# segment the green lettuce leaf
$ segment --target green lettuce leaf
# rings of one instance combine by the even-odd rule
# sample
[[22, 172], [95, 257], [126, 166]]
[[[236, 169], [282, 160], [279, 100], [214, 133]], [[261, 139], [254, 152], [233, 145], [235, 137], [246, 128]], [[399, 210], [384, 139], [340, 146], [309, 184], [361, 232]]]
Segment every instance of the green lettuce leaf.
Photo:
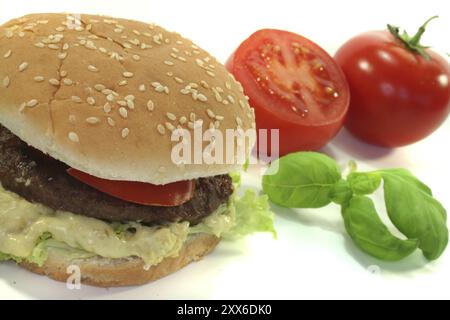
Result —
[[274, 225], [274, 215], [270, 208], [267, 195], [258, 196], [254, 190], [247, 189], [242, 197], [235, 197], [231, 205], [234, 205], [235, 221], [235, 226], [223, 234], [223, 238], [231, 238], [242, 237], [257, 232], [270, 232], [277, 239], [277, 234]]

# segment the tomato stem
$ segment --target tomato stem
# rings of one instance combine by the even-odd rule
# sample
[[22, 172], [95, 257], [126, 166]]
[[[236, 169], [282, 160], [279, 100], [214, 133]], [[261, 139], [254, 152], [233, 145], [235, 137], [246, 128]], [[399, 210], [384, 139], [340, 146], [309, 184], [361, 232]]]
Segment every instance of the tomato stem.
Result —
[[416, 53], [420, 55], [427, 60], [430, 60], [431, 58], [425, 50], [430, 47], [421, 45], [420, 42], [421, 38], [424, 33], [429, 22], [439, 17], [437, 15], [430, 18], [421, 26], [413, 37], [410, 37], [408, 33], [404, 30], [402, 34], [400, 34], [400, 28], [389, 24], [388, 23], [387, 27], [390, 33], [406, 47], [410, 52]]

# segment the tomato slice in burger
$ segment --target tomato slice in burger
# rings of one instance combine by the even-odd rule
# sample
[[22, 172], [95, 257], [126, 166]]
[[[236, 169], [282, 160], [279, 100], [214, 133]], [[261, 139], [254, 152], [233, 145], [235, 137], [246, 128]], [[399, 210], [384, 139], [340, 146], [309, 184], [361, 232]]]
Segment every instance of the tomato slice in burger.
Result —
[[257, 129], [280, 129], [280, 155], [301, 150], [315, 150], [320, 148], [333, 138], [342, 126], [349, 103], [349, 89], [344, 74], [333, 58], [315, 43], [299, 35], [285, 31], [267, 29], [256, 32], [243, 42], [227, 62], [227, 68], [244, 87], [245, 93], [249, 96], [251, 106], [255, 109]]
[[162, 206], [178, 206], [190, 200], [193, 196], [195, 189], [195, 181], [192, 180], [175, 182], [164, 185], [156, 185], [148, 183], [128, 181], [118, 181], [99, 178], [70, 167], [67, 171], [69, 175], [82, 182], [102, 192], [119, 199], [130, 202], [143, 205]]

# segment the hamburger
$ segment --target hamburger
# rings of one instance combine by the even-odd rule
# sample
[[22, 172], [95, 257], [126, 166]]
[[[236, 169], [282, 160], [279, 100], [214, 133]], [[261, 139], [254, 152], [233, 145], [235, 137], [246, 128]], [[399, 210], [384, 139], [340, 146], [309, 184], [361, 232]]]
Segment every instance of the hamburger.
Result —
[[[231, 161], [208, 163], [173, 162], [174, 132], [180, 130], [191, 134], [200, 127], [224, 134], [228, 130], [255, 131], [254, 114], [240, 85], [216, 59], [187, 39], [153, 24], [93, 15], [49, 14], [32, 14], [8, 22], [0, 27], [0, 260], [12, 260], [28, 270], [61, 281], [67, 281], [72, 266], [78, 266], [82, 283], [105, 287], [143, 284], [170, 274], [211, 252], [223, 237], [233, 238], [257, 231], [274, 231], [267, 199], [249, 191], [238, 197], [239, 176], [235, 173], [243, 165], [235, 155]], [[243, 147], [246, 155], [251, 149], [253, 141], [249, 138]], [[232, 147], [235, 152], [239, 147], [237, 143]]]

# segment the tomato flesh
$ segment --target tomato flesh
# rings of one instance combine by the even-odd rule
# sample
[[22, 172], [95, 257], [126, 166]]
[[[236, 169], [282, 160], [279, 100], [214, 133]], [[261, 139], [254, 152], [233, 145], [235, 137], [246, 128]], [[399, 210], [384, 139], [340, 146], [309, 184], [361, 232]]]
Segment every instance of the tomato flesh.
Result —
[[321, 48], [307, 39], [289, 32], [277, 30], [260, 30], [245, 40], [227, 62], [227, 67], [243, 85], [245, 92], [250, 97], [250, 104], [255, 108], [257, 129], [280, 129], [280, 155], [300, 150], [310, 150], [319, 149], [335, 136], [342, 125], [348, 105], [349, 97], [348, 87], [343, 73], [330, 56]]
[[176, 182], [163, 185], [156, 185], [148, 183], [128, 181], [118, 181], [99, 178], [70, 167], [67, 171], [69, 175], [93, 188], [98, 190], [111, 196], [125, 201], [143, 205], [160, 206], [178, 206], [188, 201], [193, 197], [195, 189], [195, 183], [193, 180]]

